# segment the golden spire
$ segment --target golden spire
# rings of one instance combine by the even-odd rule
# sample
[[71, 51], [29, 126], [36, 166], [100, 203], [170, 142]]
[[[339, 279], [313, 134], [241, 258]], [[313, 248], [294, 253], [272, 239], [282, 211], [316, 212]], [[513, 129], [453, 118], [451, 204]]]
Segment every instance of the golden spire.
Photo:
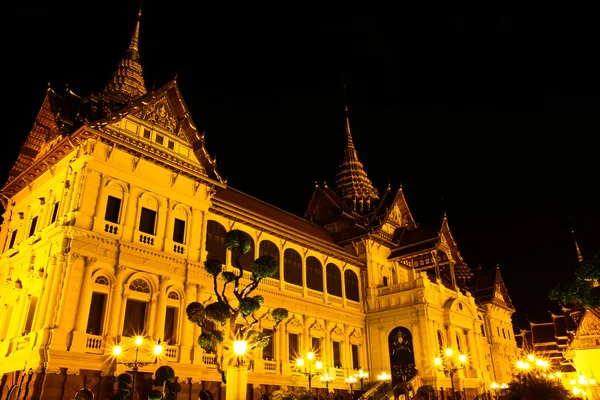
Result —
[[575, 246], [578, 259], [578, 262], [580, 262], [580, 264], [583, 260], [583, 258], [579, 248], [578, 243], [575, 236], [573, 229], [571, 225], [571, 231], [573, 238]]
[[[371, 208], [371, 201], [379, 199], [377, 191], [373, 186], [364, 169], [362, 164], [358, 159], [356, 150], [353, 143], [350, 127], [347, 101], [345, 101], [345, 113], [346, 121], [345, 130], [347, 143], [342, 164], [336, 178], [336, 184], [342, 198], [343, 199], [351, 202], [355, 211], [367, 211]], [[360, 207], [356, 209], [357, 204]], [[344, 92], [346, 87], [344, 86]]]
[[137, 99], [147, 93], [145, 86], [139, 52], [139, 40], [140, 24], [142, 12], [142, 4], [140, 7], [134, 32], [125, 56], [118, 65], [117, 69], [113, 74], [111, 78], [105, 86], [105, 93], [120, 102], [126, 102]]

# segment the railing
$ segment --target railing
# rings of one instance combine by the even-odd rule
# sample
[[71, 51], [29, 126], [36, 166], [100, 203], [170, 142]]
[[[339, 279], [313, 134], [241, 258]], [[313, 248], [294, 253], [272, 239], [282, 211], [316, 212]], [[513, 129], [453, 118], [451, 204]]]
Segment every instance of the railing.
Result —
[[205, 353], [203, 354], [202, 355], [202, 361], [206, 366], [211, 367], [216, 367], [216, 355], [214, 354], [209, 353]]
[[117, 235], [118, 233], [119, 226], [114, 224], [108, 223], [106, 223], [104, 229], [105, 232], [110, 234]]
[[276, 373], [277, 371], [277, 361], [273, 360], [264, 360], [264, 372], [267, 373]]
[[312, 289], [307, 289], [307, 292], [308, 296], [317, 298], [322, 299], [323, 297], [323, 292], [320, 292], [316, 290]]
[[164, 346], [164, 353], [165, 357], [171, 361], [177, 362], [178, 360], [178, 346], [174, 345]]
[[302, 294], [302, 287], [300, 286], [288, 283], [285, 283], [285, 289], [290, 291]]
[[85, 348], [87, 353], [102, 354], [103, 348], [103, 337], [97, 335], [87, 334]]
[[154, 245], [154, 236], [144, 234], [140, 233], [139, 238], [139, 242], [145, 244], [150, 245]]
[[382, 287], [377, 289], [377, 296], [384, 295], [399, 292], [409, 290], [416, 288], [416, 282], [405, 282], [401, 283], [395, 284], [391, 286]]

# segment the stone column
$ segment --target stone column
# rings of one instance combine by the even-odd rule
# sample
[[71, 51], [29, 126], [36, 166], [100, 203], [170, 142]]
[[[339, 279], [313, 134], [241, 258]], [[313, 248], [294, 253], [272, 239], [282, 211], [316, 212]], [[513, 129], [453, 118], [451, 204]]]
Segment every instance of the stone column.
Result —
[[150, 308], [148, 312], [149, 319], [146, 325], [146, 336], [153, 338], [156, 341], [160, 333], [155, 331], [155, 327], [157, 316], [157, 300], [160, 293], [152, 293], [151, 300], [149, 304]]
[[26, 312], [25, 308], [27, 304], [26, 297], [26, 290], [20, 289], [19, 297], [16, 299], [16, 303], [11, 318], [9, 322], [9, 326], [7, 336], [8, 339], [14, 338], [21, 335], [21, 330], [23, 317]]
[[38, 307], [39, 307], [39, 310], [46, 310], [44, 314], [40, 313], [36, 318], [34, 330], [39, 330], [45, 326], [45, 319], [47, 315], [49, 310], [48, 305], [55, 273], [57, 269], [57, 256], [50, 256], [51, 262], [47, 263], [44, 274], [44, 278], [42, 284], [42, 293]]
[[87, 326], [88, 319], [93, 290], [92, 289], [92, 276], [93, 270], [92, 266], [94, 263], [95, 259], [85, 258], [85, 265], [84, 274], [81, 287], [81, 291], [79, 299], [77, 313], [75, 323], [75, 331], [85, 333]]
[[154, 336], [157, 341], [162, 341], [164, 338], [164, 332], [166, 313], [166, 300], [167, 298], [166, 287], [170, 277], [161, 275], [159, 278], [159, 285], [158, 298], [156, 312], [156, 319]]
[[[201, 333], [201, 328], [197, 325], [194, 324], [193, 335], [192, 347], [192, 351], [193, 357], [192, 355], [193, 364], [202, 364], [202, 355], [204, 350], [197, 344], [197, 339]], [[195, 301], [201, 303], [202, 294], [205, 288], [203, 285], [195, 284], [189, 290], [191, 293], [195, 287]]]
[[310, 319], [308, 315], [304, 315], [303, 318], [303, 332], [300, 350], [300, 354], [304, 357], [305, 353], [312, 349], [312, 342], [310, 338], [309, 331], [309, 323]]
[[328, 366], [334, 365], [333, 364], [332, 350], [331, 332], [332, 326], [331, 322], [327, 321], [325, 323], [325, 342], [323, 348], [324, 346], [324, 364]]
[[44, 327], [47, 329], [52, 328], [54, 318], [56, 314], [56, 309], [59, 295], [61, 278], [65, 267], [66, 259], [66, 254], [61, 252], [58, 256], [58, 261], [54, 269], [55, 270], [53, 276], [51, 289], [48, 300], [47, 304], [46, 313], [46, 317], [44, 323]]
[[115, 266], [116, 279], [111, 291], [111, 302], [110, 313], [108, 316], [109, 320], [108, 329], [108, 336], [113, 338], [122, 335], [119, 330], [121, 313], [123, 298], [123, 283], [125, 278], [126, 268], [125, 266]]
[[85, 257], [85, 266], [76, 316], [72, 342], [72, 349], [76, 349], [78, 348], [85, 349], [87, 337], [87, 333], [86, 331], [93, 291], [92, 288], [92, 276], [93, 270], [92, 266], [96, 260]]
[[[195, 328], [197, 325], [193, 323], [184, 314], [182, 328], [182, 339], [180, 359], [180, 363], [187, 364], [191, 364], [191, 349], [197, 337], [193, 337]], [[195, 301], [195, 285], [189, 282], [184, 283], [185, 295], [185, 307], [184, 312], [191, 303]]]
[[468, 352], [471, 356], [471, 363], [476, 370], [480, 369], [481, 367], [478, 356], [477, 345], [475, 341], [473, 330], [474, 329], [468, 329], [466, 331], [468, 350]]
[[280, 265], [279, 272], [279, 278], [280, 290], [284, 290], [285, 286], [284, 271], [284, 257], [285, 247], [286, 246], [282, 245], [279, 254], [279, 267]]

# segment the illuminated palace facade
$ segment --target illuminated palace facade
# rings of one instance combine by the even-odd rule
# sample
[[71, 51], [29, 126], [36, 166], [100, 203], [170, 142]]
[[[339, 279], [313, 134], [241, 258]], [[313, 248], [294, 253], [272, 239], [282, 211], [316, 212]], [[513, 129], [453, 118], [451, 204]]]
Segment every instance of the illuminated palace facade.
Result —
[[[454, 375], [455, 386], [471, 398], [489, 388], [491, 381], [509, 382], [512, 362], [519, 356], [510, 318], [514, 311], [499, 271], [471, 271], [460, 256], [445, 216], [432, 226], [416, 224], [401, 189], [376, 191], [357, 157], [347, 118], [344, 138], [340, 125], [340, 148], [344, 152], [335, 184], [316, 186], [305, 216], [300, 218], [227, 186], [187, 110], [175, 79], [154, 91], [146, 91], [138, 49], [140, 15], [130, 45], [104, 89], [83, 98], [69, 90], [59, 93], [49, 87], [36, 119], [0, 192], [4, 209], [0, 240], [0, 398], [55, 400], [73, 398], [83, 387], [92, 391], [97, 399], [110, 398], [116, 389], [115, 376], [131, 369], [120, 362], [133, 361], [133, 336], [144, 335], [147, 344], [160, 342], [164, 348], [156, 363], [142, 366], [136, 376], [141, 399], [152, 387], [152, 375], [158, 365], [171, 365], [183, 387], [180, 398], [196, 397], [202, 389], [221, 399], [226, 389], [215, 367], [215, 354], [206, 353], [195, 343], [201, 329], [187, 320], [185, 309], [192, 302], [214, 302], [212, 279], [202, 268], [207, 257], [220, 259], [231, 269], [231, 256], [224, 243], [225, 233], [233, 228], [245, 231], [252, 237], [253, 248], [241, 263], [248, 268], [259, 255], [272, 254], [279, 263], [279, 274], [262, 282], [257, 291], [266, 299], [258, 317], [260, 329], [271, 333], [275, 323], [265, 312], [280, 306], [289, 309], [289, 316], [276, 328], [271, 344], [255, 354], [247, 389], [255, 399], [268, 392], [297, 392], [307, 387], [307, 377], [294, 369], [296, 357], [313, 349], [333, 379], [328, 388], [344, 397], [350, 387], [343, 380], [361, 369], [369, 371], [371, 382], [384, 370], [396, 381], [405, 378], [416, 387], [429, 384], [448, 395], [452, 382], [432, 361], [448, 347], [468, 356], [467, 364]], [[121, 343], [126, 350], [119, 360], [112, 355], [112, 347]], [[324, 396], [325, 385], [315, 377], [312, 388]], [[141, 347], [138, 360], [151, 362], [154, 357]]]

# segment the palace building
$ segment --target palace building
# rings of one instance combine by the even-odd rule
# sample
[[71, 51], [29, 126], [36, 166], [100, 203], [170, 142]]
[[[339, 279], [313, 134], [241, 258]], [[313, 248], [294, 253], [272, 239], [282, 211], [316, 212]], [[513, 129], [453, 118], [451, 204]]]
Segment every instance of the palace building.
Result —
[[[296, 369], [295, 359], [312, 349], [333, 381], [328, 384], [329, 391], [345, 398], [350, 388], [344, 380], [362, 370], [370, 372], [367, 387], [375, 386], [377, 375], [387, 371], [393, 384], [406, 380], [415, 388], [428, 385], [447, 397], [453, 388], [472, 398], [489, 389], [491, 382], [509, 382], [519, 352], [510, 319], [515, 311], [498, 269], [471, 271], [461, 256], [445, 215], [433, 224], [421, 224], [414, 220], [402, 188], [375, 189], [358, 157], [352, 138], [348, 113], [340, 125], [340, 164], [335, 183], [316, 185], [305, 215], [296, 216], [230, 187], [220, 174], [187, 108], [175, 79], [152, 91], [146, 89], [139, 51], [140, 11], [128, 50], [103, 89], [84, 97], [73, 92], [48, 89], [35, 120], [0, 192], [4, 210], [0, 238], [0, 399], [70, 399], [86, 388], [97, 399], [108, 399], [116, 392], [116, 376], [132, 368], [124, 362], [140, 361], [135, 388], [143, 400], [152, 388], [153, 372], [161, 365], [171, 365], [182, 388], [180, 398], [197, 398], [200, 392], [223, 399], [227, 389], [215, 367], [215, 355], [203, 351], [196, 342], [201, 329], [187, 320], [185, 309], [191, 302], [214, 302], [213, 281], [202, 265], [207, 258], [219, 259], [231, 269], [231, 256], [225, 245], [225, 233], [235, 228], [252, 237], [252, 249], [240, 262], [250, 269], [254, 258], [267, 254], [278, 260], [279, 274], [262, 282], [257, 291], [266, 300], [257, 317], [261, 331], [274, 334], [270, 344], [254, 354], [253, 367], [248, 376], [248, 391], [255, 400], [267, 393], [299, 393], [308, 386], [307, 376]], [[266, 312], [278, 307], [289, 309], [289, 316], [273, 331], [275, 322]], [[326, 385], [316, 376], [312, 382], [312, 389], [324, 397]], [[158, 357], [151, 353], [151, 343], [161, 343], [163, 351]], [[433, 361], [438, 357], [450, 363], [451, 373]], [[117, 359], [111, 349], [121, 344], [125, 352]], [[133, 339], [140, 334], [145, 344], [136, 349]], [[449, 361], [444, 356], [449, 347], [455, 352]], [[466, 354], [467, 360], [461, 364], [457, 354]]]

